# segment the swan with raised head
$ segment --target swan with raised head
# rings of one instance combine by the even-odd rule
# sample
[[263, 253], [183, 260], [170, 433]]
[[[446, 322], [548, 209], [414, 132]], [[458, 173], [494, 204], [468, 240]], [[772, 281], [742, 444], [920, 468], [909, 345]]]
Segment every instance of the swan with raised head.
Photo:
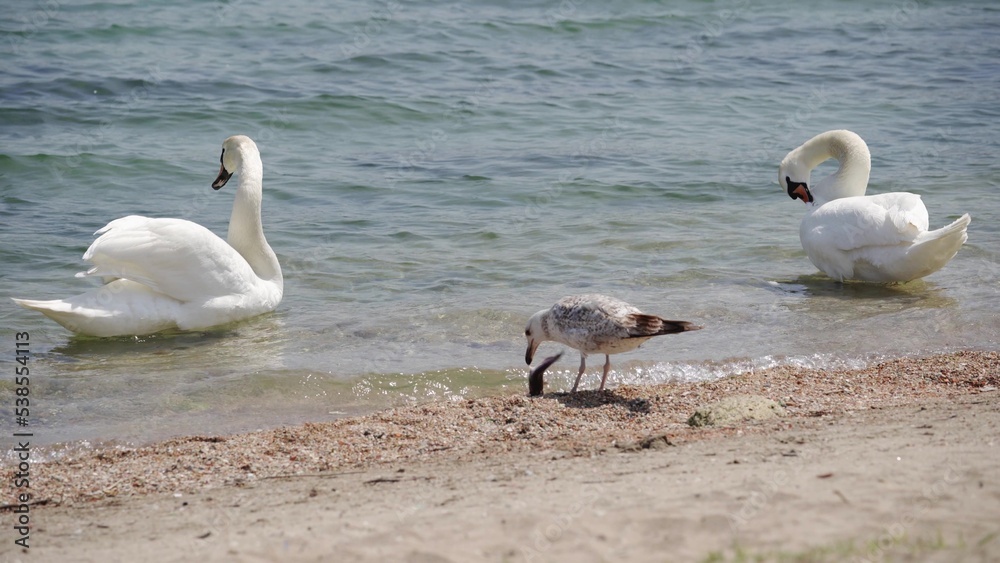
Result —
[[[800, 240], [811, 262], [830, 277], [839, 281], [851, 279], [872, 282], [905, 282], [924, 277], [944, 267], [955, 255], [966, 240], [970, 216], [965, 214], [947, 226], [930, 232], [928, 212], [919, 195], [907, 191], [865, 196], [871, 167], [870, 151], [863, 139], [852, 131], [834, 130], [817, 135], [789, 153], [779, 165], [779, 184], [792, 199], [802, 199], [808, 208], [800, 226]], [[832, 157], [841, 164], [836, 172], [813, 184], [809, 176], [813, 169]]]
[[198, 330], [247, 318], [274, 310], [283, 297], [283, 279], [277, 257], [265, 239], [261, 219], [262, 187], [262, 164], [257, 146], [249, 137], [239, 135], [226, 138], [222, 148], [220, 173], [211, 186], [216, 190], [221, 189], [235, 172], [239, 179], [226, 242], [201, 225], [182, 219], [129, 216], [114, 220], [95, 233], [98, 237], [82, 257], [93, 266], [76, 277], [102, 277], [105, 285], [66, 299], [44, 301], [13, 299], [16, 304], [42, 313], [73, 332], [100, 337], [149, 334], [168, 329]]

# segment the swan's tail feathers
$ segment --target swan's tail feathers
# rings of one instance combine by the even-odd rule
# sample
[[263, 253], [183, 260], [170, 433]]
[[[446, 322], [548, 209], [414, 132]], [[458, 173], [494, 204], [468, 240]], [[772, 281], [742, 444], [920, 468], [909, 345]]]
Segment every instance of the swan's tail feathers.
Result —
[[937, 238], [953, 236], [960, 232], [961, 243], [959, 246], [967, 240], [967, 229], [971, 222], [971, 216], [966, 213], [949, 225], [927, 234], [933, 234], [938, 233]]
[[23, 299], [12, 299], [17, 305], [43, 314], [72, 332], [93, 336], [102, 337], [149, 334], [176, 326], [179, 302], [128, 280], [120, 280], [70, 298], [44, 301]]
[[73, 332], [86, 332], [85, 327], [94, 320], [95, 316], [99, 316], [99, 311], [88, 311], [86, 316], [81, 315], [79, 307], [75, 307], [72, 303], [65, 300], [34, 300], [11, 298], [14, 303], [27, 309], [39, 312]]
[[972, 218], [967, 213], [952, 223], [939, 229], [925, 233], [918, 238], [908, 252], [908, 263], [922, 265], [921, 271], [913, 273], [909, 279], [917, 279], [928, 275], [944, 267], [957, 253], [961, 247], [968, 239], [967, 230]]
[[928, 243], [935, 245], [939, 248], [952, 249], [948, 259], [950, 259], [967, 240], [967, 228], [971, 222], [971, 218], [969, 214], [964, 214], [952, 223], [946, 226], [936, 230], [927, 232], [914, 241], [916, 246], [920, 246]]
[[45, 314], [52, 312], [69, 311], [70, 305], [64, 301], [60, 300], [50, 300], [46, 301], [25, 299], [11, 298], [14, 303], [27, 309], [37, 311]]

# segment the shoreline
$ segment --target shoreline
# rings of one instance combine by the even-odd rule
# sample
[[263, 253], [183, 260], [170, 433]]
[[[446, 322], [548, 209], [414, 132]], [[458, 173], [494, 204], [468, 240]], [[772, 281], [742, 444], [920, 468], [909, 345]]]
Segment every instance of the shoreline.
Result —
[[[32, 551], [50, 555], [80, 553], [96, 559], [128, 553], [152, 560], [173, 560], [168, 550], [188, 544], [211, 559], [255, 559], [251, 548], [287, 559], [295, 554], [268, 552], [263, 538], [294, 536], [304, 558], [346, 546], [346, 561], [436, 554], [446, 560], [549, 560], [604, 553], [601, 559], [698, 559], [736, 549], [803, 549], [856, 536], [867, 520], [855, 514], [861, 505], [885, 503], [895, 495], [919, 500], [923, 490], [940, 482], [945, 490], [905, 528], [914, 533], [892, 538], [884, 550], [919, 548], [944, 533], [944, 553], [1000, 555], [1000, 501], [995, 469], [1000, 461], [1000, 353], [972, 351], [886, 361], [857, 370], [815, 370], [780, 366], [706, 382], [617, 387], [605, 392], [549, 393], [537, 399], [518, 394], [392, 408], [364, 416], [229, 436], [190, 436], [139, 447], [87, 452], [32, 466]], [[780, 403], [785, 416], [718, 427], [691, 428], [686, 420], [697, 408], [727, 397], [757, 395]], [[880, 451], [917, 449], [910, 483], [899, 482], [892, 455], [865, 471], [858, 470]], [[697, 539], [672, 538], [679, 552], [646, 541], [672, 532], [675, 524]], [[629, 522], [641, 514], [663, 525], [637, 532]], [[412, 527], [413, 536], [386, 543], [399, 526]], [[22, 549], [5, 540], [0, 555], [16, 558]], [[787, 466], [797, 469], [779, 483], [771, 470]], [[646, 485], [669, 477], [671, 486], [646, 491]], [[289, 520], [254, 516], [274, 510], [300, 522]], [[3, 466], [3, 476], [12, 494], [13, 467]], [[540, 537], [544, 550], [518, 551]], [[800, 492], [828, 488], [822, 501]], [[943, 511], [962, 525], [958, 531], [937, 513]], [[576, 526], [595, 527], [594, 538], [582, 536]], [[874, 513], [883, 521], [892, 510], [878, 506]], [[632, 488], [618, 489], [617, 481], [628, 481]], [[764, 509], [788, 503], [790, 509]]]
[[[488, 386], [477, 392], [435, 396], [403, 395], [381, 402], [365, 402], [360, 400], [335, 407], [323, 407], [310, 414], [300, 414], [281, 420], [263, 423], [225, 420], [221, 425], [222, 429], [205, 432], [200, 430], [219, 422], [206, 417], [204, 412], [186, 413], [186, 417], [199, 419], [193, 429], [173, 429], [157, 434], [135, 436], [114, 434], [103, 437], [86, 436], [52, 440], [50, 431], [32, 441], [32, 454], [37, 462], [50, 463], [108, 451], [137, 450], [177, 440], [226, 438], [299, 427], [310, 424], [325, 424], [374, 416], [382, 412], [402, 410], [440, 403], [451, 404], [503, 396], [518, 396], [516, 379], [508, 379], [504, 384]], [[853, 372], [891, 361], [918, 361], [930, 358], [968, 353], [990, 353], [990, 348], [955, 348], [921, 354], [891, 355], [871, 354], [851, 356], [829, 355], [742, 357], [681, 362], [672, 364], [694, 368], [695, 377], [684, 373], [655, 381], [644, 381], [641, 375], [619, 379], [612, 375], [609, 379], [609, 389], [707, 384], [753, 373], [774, 370], [792, 370], [830, 373]], [[575, 361], [566, 364], [565, 356], [562, 360], [563, 369], [555, 370], [551, 368], [544, 373], [544, 396], [565, 396], [576, 375]], [[621, 367], [640, 372], [658, 364], [651, 360], [625, 360]], [[595, 391], [601, 374], [590, 370], [581, 383], [581, 392]], [[15, 460], [16, 453], [11, 446], [0, 463], [0, 473], [5, 465]], [[527, 397], [529, 368], [523, 368], [523, 386]], [[411, 379], [427, 372], [404, 375]], [[712, 375], [711, 379], [703, 378], [703, 371]]]

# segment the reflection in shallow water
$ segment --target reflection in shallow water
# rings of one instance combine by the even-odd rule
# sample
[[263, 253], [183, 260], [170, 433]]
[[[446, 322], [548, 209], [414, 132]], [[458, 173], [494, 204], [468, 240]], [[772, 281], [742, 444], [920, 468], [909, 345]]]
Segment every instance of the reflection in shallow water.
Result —
[[825, 276], [817, 275], [805, 275], [790, 281], [781, 281], [769, 282], [769, 286], [781, 294], [806, 297], [798, 303], [799, 310], [815, 312], [827, 312], [848, 306], [855, 312], [863, 315], [866, 310], [876, 314], [915, 307], [937, 309], [954, 307], [958, 306], [958, 301], [948, 296], [947, 290], [930, 281], [918, 280], [904, 284], [878, 284], [859, 282], [838, 282]]

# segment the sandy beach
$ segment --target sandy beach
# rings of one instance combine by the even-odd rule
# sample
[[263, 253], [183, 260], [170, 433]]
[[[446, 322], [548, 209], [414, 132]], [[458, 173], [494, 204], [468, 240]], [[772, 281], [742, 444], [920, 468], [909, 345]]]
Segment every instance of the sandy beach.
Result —
[[[892, 360], [855, 371], [821, 371], [783, 367], [738, 375], [708, 383], [617, 387], [604, 392], [548, 393], [539, 398], [511, 395], [395, 408], [363, 417], [239, 435], [185, 437], [143, 447], [86, 452], [58, 461], [31, 465], [30, 550], [15, 545], [14, 506], [7, 505], [0, 561], [19, 561], [781, 561], [996, 561], [1000, 552], [1000, 353], [968, 351], [925, 358]], [[697, 409], [734, 397], [772, 400], [771, 406], [742, 412], [752, 418], [695, 428], [687, 422]], [[3, 476], [11, 499], [16, 468], [6, 465]]]

